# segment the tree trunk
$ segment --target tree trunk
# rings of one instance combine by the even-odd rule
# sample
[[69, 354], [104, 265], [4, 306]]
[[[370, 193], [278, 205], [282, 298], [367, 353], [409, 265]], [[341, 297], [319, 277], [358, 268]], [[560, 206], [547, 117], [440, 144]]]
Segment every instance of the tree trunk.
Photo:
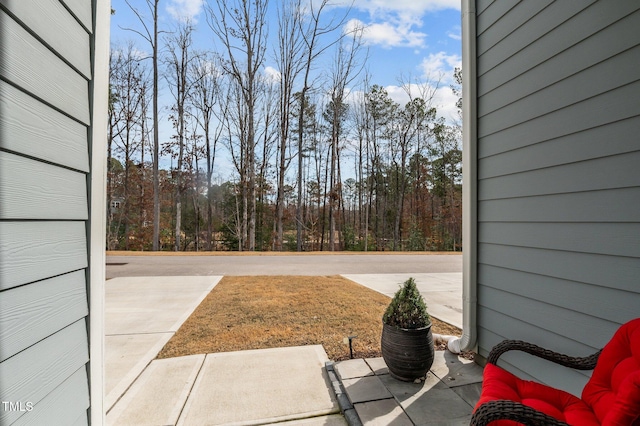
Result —
[[285, 157], [284, 146], [281, 146], [280, 151], [280, 156], [278, 176], [278, 186], [276, 204], [276, 238], [274, 250], [279, 251], [283, 251], [283, 228], [284, 206], [284, 181], [285, 169], [284, 165], [285, 161]]
[[208, 186], [208, 190], [207, 213], [207, 237], [206, 242], [208, 251], [213, 251], [213, 243], [212, 239], [213, 231], [212, 227], [213, 217], [213, 211], [211, 203], [211, 196], [212, 188], [210, 183]]
[[154, 137], [153, 142], [153, 212], [153, 251], [159, 251], [160, 212], [160, 199], [159, 194], [160, 190], [159, 181], [159, 149], [158, 94], [159, 87], [158, 76], [158, 6], [159, 0], [154, 0], [154, 7], [153, 12], [154, 16], [153, 43], [153, 120]]
[[302, 252], [303, 242], [303, 234], [302, 197], [303, 175], [303, 144], [304, 122], [305, 107], [307, 87], [307, 82], [309, 73], [310, 63], [308, 63], [303, 86], [300, 98], [300, 111], [298, 119], [298, 159], [297, 182], [296, 220], [296, 248], [298, 252]]
[[[180, 251], [181, 238], [181, 207], [182, 203], [178, 197], [175, 205], [175, 243], [174, 248], [175, 252]], [[176, 190], [176, 197], [180, 196]]]

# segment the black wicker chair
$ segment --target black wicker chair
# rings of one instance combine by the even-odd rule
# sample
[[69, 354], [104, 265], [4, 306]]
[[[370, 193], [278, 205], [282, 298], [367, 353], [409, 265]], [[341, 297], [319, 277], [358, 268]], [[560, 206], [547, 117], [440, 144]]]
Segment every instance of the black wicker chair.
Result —
[[[560, 425], [564, 426], [581, 425], [588, 423], [577, 419], [576, 414], [585, 414], [590, 418], [588, 424], [640, 425], [640, 318], [631, 321], [621, 327], [604, 349], [586, 357], [573, 357], [551, 351], [530, 343], [514, 340], [507, 340], [497, 345], [490, 351], [485, 369], [485, 378], [481, 397], [474, 410], [470, 425], [475, 426], [483, 426], [501, 420], [509, 420], [525, 425]], [[584, 391], [581, 399], [552, 388], [532, 382], [523, 381], [501, 369], [497, 364], [501, 355], [510, 350], [518, 350], [563, 366], [580, 370], [595, 370]], [[560, 419], [536, 409], [517, 400], [501, 399], [498, 393], [515, 394], [531, 384], [538, 398], [543, 394], [542, 406], [547, 402], [554, 403], [557, 396], [566, 394], [566, 398], [571, 398], [572, 408], [579, 406], [582, 411], [574, 411], [570, 416]], [[531, 396], [518, 395], [524, 401], [531, 402]], [[605, 398], [600, 398], [604, 392], [610, 394]], [[613, 386], [612, 379], [615, 375], [617, 383]], [[561, 418], [569, 411], [562, 413]]]

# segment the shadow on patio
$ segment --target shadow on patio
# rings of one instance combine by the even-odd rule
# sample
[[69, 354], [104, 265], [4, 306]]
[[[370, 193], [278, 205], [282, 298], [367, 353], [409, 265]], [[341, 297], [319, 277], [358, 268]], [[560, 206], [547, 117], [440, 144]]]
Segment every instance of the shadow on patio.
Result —
[[354, 410], [363, 424], [406, 425], [468, 425], [471, 417], [472, 410], [480, 395], [483, 369], [472, 361], [445, 351], [436, 351], [434, 363], [425, 380], [419, 383], [402, 382], [391, 377], [382, 358], [364, 359], [355, 359], [336, 363], [334, 367], [351, 406], [347, 406], [347, 416], [349, 410]]

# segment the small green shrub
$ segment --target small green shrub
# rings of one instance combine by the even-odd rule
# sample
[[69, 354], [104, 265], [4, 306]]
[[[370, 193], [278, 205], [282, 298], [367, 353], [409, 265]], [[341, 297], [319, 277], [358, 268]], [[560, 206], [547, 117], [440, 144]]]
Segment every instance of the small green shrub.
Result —
[[425, 327], [430, 323], [430, 319], [425, 302], [417, 287], [414, 278], [409, 278], [395, 294], [385, 312], [383, 316], [383, 322], [391, 326], [406, 329], [416, 329]]
[[284, 244], [286, 251], [291, 251], [293, 252], [297, 251], [297, 242], [296, 235], [290, 234], [285, 234], [284, 239], [285, 237], [285, 242]]
[[408, 249], [410, 251], [426, 251], [426, 239], [421, 229], [413, 222], [409, 230]]
[[354, 228], [350, 225], [344, 225], [342, 231], [342, 235], [343, 247], [345, 251], [353, 251], [357, 249], [356, 244], [356, 236]]

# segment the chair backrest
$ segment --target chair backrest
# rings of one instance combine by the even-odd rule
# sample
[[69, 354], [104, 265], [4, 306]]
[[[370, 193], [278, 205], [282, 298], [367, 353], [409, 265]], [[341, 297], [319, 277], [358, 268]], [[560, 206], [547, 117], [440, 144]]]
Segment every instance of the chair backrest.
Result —
[[640, 426], [640, 317], [621, 326], [610, 341], [604, 348], [599, 358], [591, 378], [583, 390], [582, 397], [583, 401], [590, 406], [603, 426]]

